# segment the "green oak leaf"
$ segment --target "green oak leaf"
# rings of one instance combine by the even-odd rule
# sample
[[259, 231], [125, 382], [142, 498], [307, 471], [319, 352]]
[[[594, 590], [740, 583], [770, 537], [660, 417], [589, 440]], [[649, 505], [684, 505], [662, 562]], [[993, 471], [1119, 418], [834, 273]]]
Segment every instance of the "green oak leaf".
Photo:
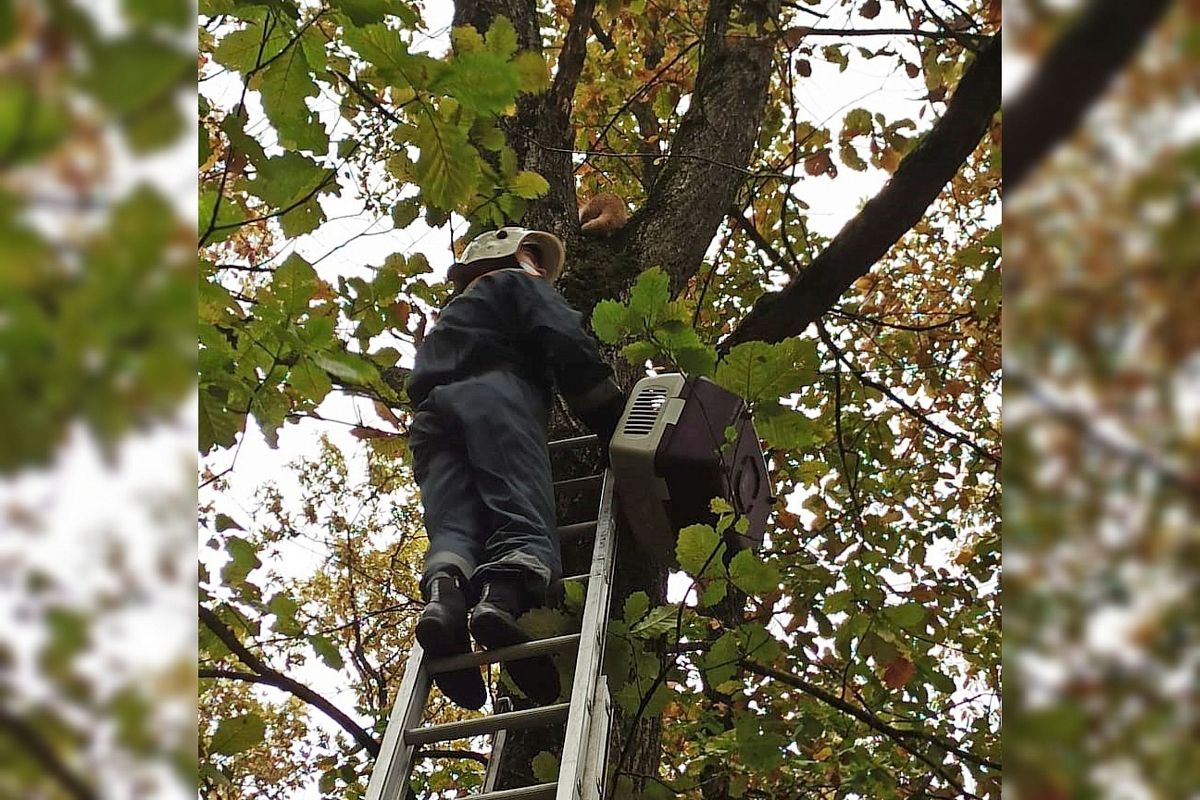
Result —
[[645, 271], [640, 274], [631, 290], [629, 304], [631, 311], [638, 315], [648, 324], [653, 325], [669, 303], [669, 276], [658, 266]]
[[415, 178], [427, 203], [439, 209], [448, 210], [468, 201], [473, 194], [480, 171], [478, 152], [469, 144], [466, 130], [444, 122], [435, 116], [426, 115], [421, 118], [411, 143], [420, 150], [420, 157], [415, 167]]
[[525, 199], [534, 199], [545, 195], [549, 190], [549, 182], [539, 174], [529, 171], [520, 171], [508, 181], [508, 187], [515, 194]]
[[263, 742], [265, 734], [265, 723], [258, 715], [250, 713], [222, 719], [208, 744], [211, 752], [227, 755], [233, 755], [249, 749]]
[[705, 674], [705, 679], [710, 686], [717, 686], [733, 678], [737, 671], [739, 654], [736, 637], [733, 631], [728, 631], [721, 636], [709, 649], [703, 658], [701, 665]]
[[242, 425], [242, 416], [229, 410], [221, 400], [209, 389], [202, 387], [199, 393], [198, 436], [200, 453], [207, 455], [214, 447], [230, 447], [236, 443], [236, 436]]
[[630, 595], [625, 601], [623, 613], [623, 617], [627, 625], [632, 626], [646, 614], [649, 609], [649, 598], [646, 592], [642, 591], [638, 591]]
[[735, 585], [744, 592], [750, 595], [766, 595], [778, 589], [781, 577], [777, 569], [773, 566], [762, 561], [750, 550], [742, 550], [735, 555], [729, 565], [730, 578]]
[[593, 311], [591, 321], [592, 327], [598, 338], [606, 344], [615, 344], [627, 331], [627, 311], [625, 306], [612, 300], [604, 300], [597, 304]]
[[924, 607], [917, 603], [905, 603], [905, 604], [885, 607], [882, 612], [886, 618], [896, 625], [905, 628], [912, 628], [919, 625], [924, 621], [926, 613]]
[[676, 548], [676, 556], [681, 568], [694, 577], [699, 577], [714, 572], [714, 565], [720, 565], [724, 544], [716, 532], [709, 525], [697, 524], [686, 527], [679, 532]]
[[293, 254], [272, 273], [271, 292], [278, 299], [287, 315], [292, 318], [297, 317], [308, 308], [313, 295], [317, 289], [318, 279], [314, 268], [299, 255]]
[[306, 104], [306, 98], [318, 96], [318, 89], [311, 73], [309, 63], [302, 48], [293, 48], [284, 56], [273, 61], [256, 73], [250, 81], [250, 87], [260, 92], [264, 111], [276, 130], [281, 147], [291, 150], [306, 150], [325, 155], [329, 145], [328, 134], [316, 114]]
[[478, 112], [494, 114], [502, 112], [512, 104], [520, 89], [520, 74], [505, 59], [488, 51], [458, 53], [431, 85], [431, 90], [452, 96], [465, 107]]
[[485, 44], [488, 51], [506, 60], [510, 59], [517, 50], [518, 44], [516, 31], [512, 23], [507, 17], [500, 15], [494, 18], [485, 36]]
[[547, 751], [541, 751], [531, 760], [531, 770], [536, 780], [540, 783], [552, 783], [557, 779], [559, 768], [559, 763], [557, 758], [551, 753]]
[[756, 341], [744, 343], [735, 347], [718, 366], [715, 375], [716, 382], [752, 403], [767, 401], [777, 404], [780, 398], [789, 396], [816, 380], [819, 361], [815, 341], [793, 338], [774, 344]]

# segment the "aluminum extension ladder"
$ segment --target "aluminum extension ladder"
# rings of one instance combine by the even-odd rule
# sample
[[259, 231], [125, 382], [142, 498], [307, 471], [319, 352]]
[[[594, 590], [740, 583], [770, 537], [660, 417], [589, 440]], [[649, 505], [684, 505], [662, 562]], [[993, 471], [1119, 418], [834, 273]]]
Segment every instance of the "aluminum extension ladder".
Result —
[[[563, 582], [586, 581], [581, 632], [548, 638], [516, 646], [428, 660], [415, 639], [367, 791], [367, 800], [406, 800], [412, 768], [423, 746], [468, 737], [492, 735], [493, 745], [482, 789], [476, 798], [499, 800], [602, 800], [604, 793], [612, 705], [602, 665], [611, 592], [616, 533], [613, 512], [613, 475], [609, 469], [600, 475], [555, 482], [555, 488], [577, 487], [599, 481], [601, 486], [597, 519], [558, 527], [557, 532], [562, 542], [594, 535], [590, 573], [565, 578]], [[432, 726], [421, 725], [434, 673], [569, 650], [576, 649], [576, 666], [569, 701], [520, 711], [502, 710], [489, 716]], [[506, 790], [494, 790], [506, 731], [561, 724], [565, 719], [566, 725], [557, 781]], [[597, 436], [582, 436], [549, 443], [552, 453], [594, 443]]]

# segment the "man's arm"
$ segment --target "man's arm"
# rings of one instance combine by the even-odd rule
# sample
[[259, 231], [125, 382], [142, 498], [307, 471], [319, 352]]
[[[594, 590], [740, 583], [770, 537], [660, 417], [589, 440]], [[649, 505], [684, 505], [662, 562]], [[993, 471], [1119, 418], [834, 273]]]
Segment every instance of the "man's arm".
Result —
[[514, 273], [511, 281], [517, 312], [530, 344], [538, 348], [547, 365], [551, 368], [556, 382], [573, 413], [606, 444], [611, 439], [625, 406], [626, 398], [614, 380], [612, 369], [603, 359], [595, 341], [583, 327], [582, 315], [576, 311], [554, 290], [542, 280]]

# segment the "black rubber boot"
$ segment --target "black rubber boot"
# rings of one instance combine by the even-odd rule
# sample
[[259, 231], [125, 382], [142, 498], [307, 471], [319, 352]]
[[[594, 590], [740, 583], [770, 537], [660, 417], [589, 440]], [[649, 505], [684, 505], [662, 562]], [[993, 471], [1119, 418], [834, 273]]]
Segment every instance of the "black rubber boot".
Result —
[[[475, 607], [470, 619], [470, 630], [476, 641], [486, 649], [496, 649], [529, 642], [530, 638], [516, 621], [528, 609], [521, 584], [516, 581], [497, 580], [484, 585], [479, 603]], [[533, 701], [543, 705], [552, 703], [558, 698], [560, 690], [558, 672], [550, 656], [536, 656], [504, 663], [516, 686]]]
[[[434, 658], [461, 654], [471, 651], [467, 627], [467, 606], [460, 577], [451, 574], [437, 573], [427, 581], [425, 589], [428, 602], [418, 621], [415, 634], [418, 641], [427, 653]], [[486, 701], [486, 687], [481, 673], [478, 667], [433, 675], [434, 681], [444, 695], [459, 706], [474, 710], [481, 708]]]

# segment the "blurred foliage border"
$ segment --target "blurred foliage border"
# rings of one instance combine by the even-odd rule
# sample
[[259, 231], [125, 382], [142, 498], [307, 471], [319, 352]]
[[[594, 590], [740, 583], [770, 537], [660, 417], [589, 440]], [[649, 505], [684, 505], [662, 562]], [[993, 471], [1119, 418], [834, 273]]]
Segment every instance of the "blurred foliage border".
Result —
[[64, 0], [3, 0], [0, 4], [0, 481], [0, 797], [184, 796], [195, 775], [194, 564], [195, 455], [193, 451], [196, 293], [194, 208], [195, 6], [188, 0], [117, 0], [92, 4]]
[[[1006, 565], [1007, 779], [1015, 797], [1189, 797], [1200, 785], [1195, 716], [1197, 618], [1194, 612], [1200, 413], [1197, 402], [1200, 227], [1194, 221], [1200, 164], [1195, 103], [1200, 5], [1181, 2], [1078, 133], [1006, 203]], [[176, 0], [124, 0], [114, 5], [6, 0], [0, 8], [0, 470], [15, 482], [35, 471], [51, 477], [82, 430], [116, 459], [130, 436], [179, 417], [194, 382], [194, 197], [168, 197], [161, 186], [138, 180], [139, 164], [193, 137], [185, 111], [194, 86], [193, 4]], [[92, 779], [126, 767], [131, 788], [193, 778], [195, 749], [191, 718], [164, 725], [162, 698], [191, 698], [194, 677], [185, 663], [149, 676], [132, 663], [97, 684], [87, 663], [106, 615], [136, 603], [144, 576], [122, 568], [119, 550], [131, 542], [114, 538], [118, 554], [103, 567], [118, 588], [83, 598], [32, 556], [39, 542], [52, 541], [36, 509], [10, 504], [2, 512], [0, 579], [5, 619], [0, 650], [0, 795], [97, 797]], [[1076, 10], [1030, 0], [1004, 4], [1011, 52], [1036, 59], [1069, 24]], [[156, 580], [191, 592], [187, 577], [166, 567]], [[168, 512], [165, 524], [191, 530]]]

